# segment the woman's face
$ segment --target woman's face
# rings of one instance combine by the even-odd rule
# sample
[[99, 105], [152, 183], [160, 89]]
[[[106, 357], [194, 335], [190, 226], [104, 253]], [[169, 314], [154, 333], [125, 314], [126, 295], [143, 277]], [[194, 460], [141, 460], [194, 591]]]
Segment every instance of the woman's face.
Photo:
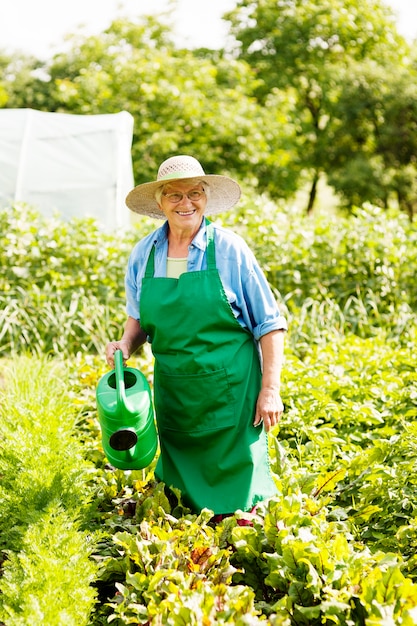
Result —
[[201, 183], [181, 181], [176, 182], [174, 181], [165, 185], [161, 199], [160, 207], [168, 220], [170, 227], [185, 229], [196, 229], [200, 226], [207, 202], [207, 198]]

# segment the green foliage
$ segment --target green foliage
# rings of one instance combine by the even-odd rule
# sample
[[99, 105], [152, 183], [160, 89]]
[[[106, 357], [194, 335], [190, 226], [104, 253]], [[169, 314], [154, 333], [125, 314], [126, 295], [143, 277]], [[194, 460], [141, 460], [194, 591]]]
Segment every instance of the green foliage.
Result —
[[183, 153], [199, 155], [207, 172], [234, 172], [240, 177], [253, 176], [253, 165], [269, 158], [271, 137], [280, 138], [284, 119], [281, 115], [272, 120], [252, 95], [257, 82], [256, 75], [246, 63], [217, 55], [199, 54], [183, 49], [177, 50], [170, 41], [166, 30], [152, 16], [140, 23], [117, 20], [100, 36], [75, 37], [70, 51], [56, 55], [45, 69], [50, 78], [49, 85], [50, 96], [49, 109], [80, 114], [112, 113], [127, 109], [133, 116], [135, 123], [132, 151], [133, 166], [137, 183], [149, 181], [154, 177], [160, 163], [170, 154]]
[[211, 174], [228, 172], [274, 198], [293, 198], [297, 192], [309, 185], [308, 213], [315, 206], [319, 181], [326, 178], [345, 207], [371, 202], [385, 207], [394, 201], [412, 217], [416, 210], [415, 155], [415, 51], [396, 31], [391, 9], [381, 0], [256, 0], [242, 0], [225, 16], [237, 41], [228, 50], [186, 49], [174, 45], [171, 31], [153, 15], [133, 22], [118, 18], [99, 36], [69, 35], [69, 46], [46, 62], [17, 55], [1, 58], [0, 106], [82, 114], [112, 113], [127, 109], [135, 118], [132, 154], [137, 183], [152, 179], [161, 161], [174, 152], [195, 154]]
[[19, 552], [6, 551], [3, 576], [0, 582], [2, 608], [0, 614], [3, 621], [10, 626], [24, 626], [28, 624], [39, 626], [47, 624], [51, 626], [80, 626], [89, 624], [89, 615], [95, 603], [96, 595], [91, 584], [96, 576], [96, 569], [89, 555], [94, 547], [86, 533], [77, 532], [77, 525], [73, 515], [67, 515], [56, 502], [35, 521], [29, 524]]
[[246, 198], [240, 211], [223, 217], [223, 223], [230, 226], [244, 237], [265, 269], [270, 282], [277, 292], [283, 309], [287, 309], [291, 320], [292, 338], [300, 351], [307, 350], [310, 343], [349, 332], [367, 337], [384, 328], [389, 335], [405, 341], [413, 334], [417, 297], [415, 270], [417, 263], [417, 232], [415, 224], [409, 222], [405, 215], [394, 211], [386, 212], [375, 207], [356, 209], [354, 216], [346, 217], [338, 215], [318, 214], [314, 217], [305, 217], [292, 210], [279, 209], [265, 198]]
[[[72, 220], [68, 222], [57, 219], [51, 221], [41, 217], [39, 213], [30, 207], [18, 205], [0, 212], [0, 265], [2, 269], [0, 281], [0, 340], [3, 352], [28, 351], [36, 353], [73, 354], [79, 351], [101, 351], [112, 327], [117, 334], [125, 319], [124, 284], [124, 273], [128, 255], [133, 245], [134, 234], [126, 234], [122, 237], [107, 234], [99, 229], [97, 223], [90, 219]], [[146, 231], [146, 225], [135, 232], [137, 237], [143, 236]]]
[[[367, 615], [370, 620], [378, 618], [388, 610], [396, 621], [404, 618], [404, 623], [412, 623], [417, 587], [402, 575], [397, 558], [380, 554], [372, 555], [366, 548], [358, 549], [352, 541], [347, 523], [328, 521], [326, 507], [312, 511], [307, 497], [294, 492], [276, 501], [271, 501], [263, 523], [265, 534], [256, 527], [252, 529], [233, 528], [232, 541], [236, 549], [235, 557], [245, 569], [257, 570], [258, 589], [261, 581], [268, 590], [270, 620], [272, 624], [285, 622], [290, 614], [293, 624], [363, 623], [362, 616]], [[365, 582], [370, 571], [372, 580], [371, 586]], [[382, 599], [380, 606], [376, 606], [375, 597]], [[391, 586], [391, 593], [387, 593], [387, 586]]]
[[[196, 624], [209, 623], [213, 620], [220, 624], [227, 623], [245, 624], [245, 615], [252, 614], [255, 621], [254, 594], [247, 586], [230, 586], [234, 570], [229, 561], [229, 550], [216, 546], [215, 531], [206, 524], [211, 512], [204, 512], [194, 519], [184, 518], [177, 520], [165, 512], [158, 504], [158, 495], [161, 491], [156, 488], [153, 499], [153, 513], [149, 522], [143, 521], [136, 528], [134, 533], [120, 532], [113, 536], [119, 553], [119, 557], [106, 559], [103, 563], [104, 576], [109, 576], [114, 571], [125, 574], [125, 584], [116, 583], [117, 595], [109, 606], [114, 610], [110, 619], [120, 618], [121, 623], [129, 623], [129, 619], [143, 623], [153, 623], [157, 620], [165, 624]], [[165, 508], [170, 508], [165, 497]]]
[[31, 108], [43, 110], [47, 110], [50, 103], [50, 91], [48, 80], [45, 80], [46, 74], [43, 62], [31, 56], [26, 56], [20, 52], [16, 52], [11, 56], [0, 56], [0, 69], [1, 73], [0, 84], [0, 108]]
[[2, 370], [0, 414], [0, 498], [2, 505], [0, 511], [0, 547], [2, 555], [2, 576], [0, 580], [0, 620], [9, 626], [32, 624], [37, 626], [87, 625], [89, 615], [94, 605], [96, 593], [91, 585], [96, 575], [96, 567], [90, 557], [97, 541], [92, 534], [84, 530], [93, 514], [90, 502], [93, 493], [89, 485], [89, 467], [83, 458], [81, 445], [76, 436], [76, 417], [69, 394], [63, 366], [57, 362], [53, 364], [45, 358], [34, 360], [22, 357]]
[[[280, 457], [284, 456], [286, 465], [297, 475], [297, 466], [304, 475], [308, 472], [314, 476], [323, 471], [323, 462], [328, 473], [341, 472], [338, 476], [339, 486], [334, 492], [335, 515], [341, 507], [354, 523], [361, 540], [385, 552], [401, 551], [409, 558], [411, 554], [396, 531], [404, 521], [407, 525], [417, 513], [413, 494], [416, 488], [414, 476], [417, 463], [413, 421], [417, 414], [417, 376], [414, 365], [414, 344], [402, 349], [386, 341], [382, 335], [366, 340], [351, 337], [312, 350], [305, 362], [294, 360], [286, 370], [286, 386], [288, 394], [287, 414], [281, 423], [279, 433]], [[315, 490], [318, 495], [327, 488], [328, 483], [316, 484]]]
[[[0, 532], [3, 563], [0, 575], [0, 621], [10, 626], [29, 623], [59, 625], [150, 624], [222, 624], [292, 626], [399, 624], [410, 626], [417, 621], [417, 526], [416, 483], [417, 455], [416, 292], [414, 276], [416, 261], [416, 229], [403, 215], [371, 208], [356, 211], [354, 217], [320, 216], [308, 219], [291, 209], [280, 211], [264, 198], [244, 198], [242, 212], [222, 216], [221, 221], [243, 235], [266, 270], [290, 321], [283, 380], [284, 416], [270, 436], [271, 466], [277, 488], [277, 497], [259, 505], [254, 513], [238, 512], [216, 525], [208, 509], [196, 516], [182, 503], [181, 494], [154, 480], [154, 464], [142, 471], [123, 472], [108, 465], [103, 453], [94, 394], [99, 377], [107, 370], [102, 356], [87, 351], [72, 337], [52, 336], [71, 317], [66, 308], [78, 291], [87, 299], [83, 323], [91, 324], [103, 303], [108, 307], [108, 319], [116, 319], [123, 307], [123, 274], [127, 256], [135, 240], [153, 226], [144, 219], [137, 231], [118, 237], [100, 232], [94, 222], [46, 222], [26, 207], [2, 213], [3, 319], [13, 326], [18, 348], [33, 346], [18, 342], [30, 332], [24, 316], [35, 291], [48, 294], [51, 316], [48, 339], [42, 324], [46, 300], [30, 321], [39, 342], [35, 354], [54, 341], [57, 355], [67, 357], [67, 370], [58, 359], [18, 357], [2, 382], [0, 426]], [[152, 382], [152, 355], [147, 348], [132, 360]], [[13, 300], [21, 316], [13, 323], [7, 313]], [[114, 328], [102, 320], [102, 344]], [[253, 526], [239, 526], [240, 519], [252, 521]]]
[[[416, 89], [416, 75], [410, 67], [400, 68], [396, 65], [380, 67], [372, 62], [351, 66], [345, 80], [334, 114], [340, 120], [333, 128], [333, 142], [329, 148], [333, 165], [328, 177], [329, 183], [342, 194], [348, 207], [367, 200], [384, 207], [388, 206], [390, 197], [394, 197], [401, 208], [406, 211], [411, 219], [417, 205], [415, 157], [417, 146], [416, 134], [417, 122]], [[346, 127], [351, 130], [346, 136]]]
[[[301, 188], [307, 171], [310, 188], [307, 212], [311, 212], [316, 201], [318, 180], [324, 173], [328, 181], [346, 202], [348, 207], [368, 201], [386, 206], [389, 194], [394, 191], [402, 209], [412, 215], [416, 205], [416, 190], [406, 184], [415, 178], [415, 168], [412, 157], [404, 163], [405, 144], [410, 147], [414, 140], [408, 140], [408, 131], [415, 127], [416, 117], [413, 111], [412, 98], [415, 73], [407, 58], [410, 49], [395, 31], [391, 9], [382, 0], [322, 0], [319, 4], [313, 0], [264, 0], [256, 2], [241, 0], [226, 16], [231, 22], [231, 30], [239, 43], [239, 58], [256, 69], [259, 80], [256, 92], [258, 99], [270, 109], [271, 118], [281, 110], [276, 101], [279, 92], [279, 102], [286, 101], [285, 111], [293, 129], [291, 136], [292, 156], [289, 164], [271, 161], [264, 169], [258, 189], [267, 191], [274, 197], [283, 197], [282, 178], [288, 168]], [[396, 177], [404, 179], [407, 164], [412, 171], [402, 184]], [[386, 165], [390, 160], [396, 163], [387, 176]], [[370, 87], [365, 96], [363, 87], [367, 77]], [[392, 139], [387, 142], [387, 133]]]
[[321, 88], [329, 78], [328, 70], [340, 67], [342, 58], [344, 63], [372, 58], [378, 61], [386, 59], [399, 60], [406, 49], [403, 40], [394, 32], [392, 12], [388, 6], [379, 0], [324, 0], [319, 4], [311, 0], [263, 0], [259, 2], [239, 0], [235, 9], [226, 16], [231, 22], [232, 32], [241, 44], [241, 56], [259, 69], [263, 82], [259, 89], [266, 88], [268, 94], [276, 86], [287, 88], [288, 83], [299, 88], [300, 101], [306, 96], [305, 103], [320, 103], [322, 97], [326, 97]]

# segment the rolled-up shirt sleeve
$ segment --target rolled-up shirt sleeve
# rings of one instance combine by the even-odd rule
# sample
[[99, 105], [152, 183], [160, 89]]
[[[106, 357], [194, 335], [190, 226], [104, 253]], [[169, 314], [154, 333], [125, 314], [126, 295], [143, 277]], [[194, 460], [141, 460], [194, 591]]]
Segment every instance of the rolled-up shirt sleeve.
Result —
[[129, 262], [126, 273], [125, 278], [126, 307], [127, 315], [139, 321], [139, 305], [140, 289], [139, 289], [136, 281], [137, 275], [134, 271], [131, 263]]
[[277, 303], [264, 273], [254, 255], [244, 240], [234, 233], [221, 229], [216, 229], [216, 262], [226, 294], [235, 316], [241, 325], [249, 329], [257, 341], [264, 335], [275, 330], [287, 330], [287, 321], [280, 313]]

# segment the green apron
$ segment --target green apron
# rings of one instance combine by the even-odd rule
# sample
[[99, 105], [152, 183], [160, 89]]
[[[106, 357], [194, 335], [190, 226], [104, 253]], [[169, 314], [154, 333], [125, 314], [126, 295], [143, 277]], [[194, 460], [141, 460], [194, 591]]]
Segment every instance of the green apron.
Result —
[[276, 494], [276, 489], [270, 472], [267, 436], [263, 427], [253, 427], [256, 402], [261, 383], [259, 354], [252, 334], [241, 326], [233, 314], [216, 267], [213, 226], [207, 220], [207, 270], [182, 274], [179, 279], [154, 277], [154, 246], [150, 254], [142, 284], [140, 307], [141, 325], [151, 339], [155, 359], [154, 378], [154, 399], [160, 442], [160, 453], [155, 472], [157, 478], [181, 491], [185, 502], [194, 510], [210, 509], [216, 514], [232, 513], [238, 509], [249, 510], [258, 502]]

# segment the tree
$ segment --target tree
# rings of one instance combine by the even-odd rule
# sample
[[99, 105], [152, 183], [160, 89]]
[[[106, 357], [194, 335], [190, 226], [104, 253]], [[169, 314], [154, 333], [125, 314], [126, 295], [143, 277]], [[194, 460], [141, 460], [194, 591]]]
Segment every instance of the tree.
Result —
[[176, 49], [170, 39], [170, 31], [153, 16], [138, 24], [118, 19], [101, 35], [89, 37], [75, 37], [68, 52], [56, 55], [45, 70], [49, 74], [47, 110], [85, 114], [111, 113], [127, 109], [135, 118], [135, 127], [132, 154], [137, 184], [154, 178], [159, 163], [172, 153], [188, 153], [199, 156], [208, 172], [229, 172], [249, 182], [253, 179], [254, 168], [267, 160], [270, 154], [270, 145], [282, 134], [283, 120], [275, 116], [273, 120], [268, 119], [267, 113], [254, 96], [257, 80], [249, 66], [243, 61], [225, 58], [221, 53]]
[[[412, 67], [402, 68], [396, 66], [381, 68], [372, 62], [351, 68], [336, 106], [336, 116], [340, 121], [338, 128], [334, 129], [332, 145], [329, 149], [329, 158], [332, 162], [332, 169], [329, 175], [329, 182], [343, 197], [348, 207], [367, 200], [386, 208], [390, 197], [395, 196], [400, 207], [412, 218], [417, 208], [417, 73]], [[344, 128], [351, 129], [348, 136]]]
[[42, 71], [42, 64], [34, 57], [18, 53], [11, 55], [0, 55], [0, 70], [1, 74], [0, 85], [0, 108], [33, 108], [42, 109], [48, 100], [48, 87], [47, 83], [50, 78]]
[[[238, 56], [249, 63], [255, 69], [261, 81], [256, 93], [260, 103], [267, 102], [270, 95], [280, 91], [288, 92], [292, 107], [291, 116], [294, 127], [294, 133], [296, 160], [289, 165], [299, 173], [299, 186], [304, 172], [311, 181], [307, 212], [312, 211], [315, 202], [318, 182], [321, 174], [331, 172], [332, 162], [328, 157], [329, 148], [332, 144], [335, 124], [339, 126], [334, 117], [335, 111], [334, 104], [338, 99], [351, 66], [373, 59], [380, 65], [401, 63], [406, 43], [396, 34], [392, 12], [379, 0], [262, 0], [239, 0], [236, 9], [224, 16], [231, 21], [231, 30], [240, 45]], [[271, 168], [269, 190], [280, 196], [279, 181], [274, 181], [274, 172]], [[351, 129], [345, 128], [347, 135]]]

